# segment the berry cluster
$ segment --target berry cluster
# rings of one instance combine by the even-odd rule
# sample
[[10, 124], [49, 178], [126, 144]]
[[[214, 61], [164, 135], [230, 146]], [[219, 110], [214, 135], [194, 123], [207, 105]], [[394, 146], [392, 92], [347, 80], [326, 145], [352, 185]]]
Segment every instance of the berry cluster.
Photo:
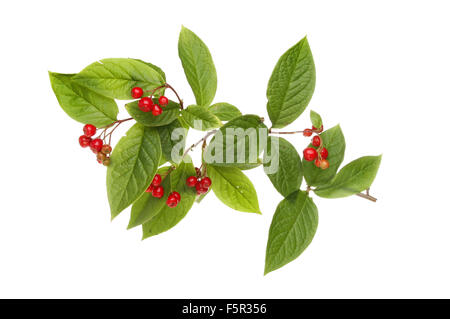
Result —
[[163, 111], [162, 107], [164, 107], [168, 105], [169, 101], [167, 97], [163, 96], [159, 97], [158, 101], [158, 105], [154, 103], [151, 97], [142, 97], [144, 92], [142, 88], [138, 87], [134, 87], [131, 91], [131, 94], [133, 98], [140, 98], [138, 105], [141, 111], [144, 112], [153, 112], [151, 113], [155, 116], [161, 115]]
[[[160, 174], [156, 174], [153, 179], [152, 182], [145, 192], [150, 193], [151, 193], [153, 197], [158, 198], [162, 198], [164, 195], [164, 189], [162, 185], [161, 187], [162, 179], [162, 178]], [[166, 201], [167, 206], [171, 208], [176, 207], [180, 201], [181, 197], [179, 193], [175, 191], [171, 192], [173, 193], [170, 193]]]
[[199, 195], [207, 193], [212, 183], [210, 178], [208, 177], [201, 177], [201, 173], [200, 169], [196, 168], [197, 176], [191, 176], [187, 178], [186, 183], [188, 187], [195, 187], [197, 192], [197, 195]]
[[[306, 161], [313, 161], [316, 166], [322, 169], [327, 169], [329, 166], [329, 161], [327, 160], [328, 154], [328, 150], [324, 147], [322, 139], [319, 135], [315, 135], [312, 139], [311, 143], [314, 147], [309, 147], [303, 150], [303, 156]], [[320, 134], [323, 130], [323, 125], [318, 129], [312, 125], [312, 129], [306, 129], [302, 132], [304, 136], [309, 137], [314, 133]], [[317, 150], [313, 148], [317, 146]]]
[[110, 145], [104, 144], [102, 139], [98, 138], [91, 138], [96, 134], [97, 129], [94, 125], [90, 124], [86, 124], [83, 128], [84, 135], [79, 137], [79, 143], [81, 147], [85, 148], [89, 146], [92, 151], [97, 155], [97, 159], [98, 163], [108, 166], [110, 162], [109, 154], [111, 153], [112, 149]]

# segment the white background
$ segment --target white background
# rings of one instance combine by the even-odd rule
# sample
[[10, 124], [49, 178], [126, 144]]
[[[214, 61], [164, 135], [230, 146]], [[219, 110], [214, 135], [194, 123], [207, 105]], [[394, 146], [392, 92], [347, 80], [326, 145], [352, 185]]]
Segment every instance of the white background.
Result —
[[[1, 48], [0, 52], [1, 122], [0, 297], [42, 297], [251, 298], [450, 297], [450, 259], [449, 160], [448, 139], [450, 60], [448, 2], [440, 1], [79, 1], [2, 1], [0, 7]], [[105, 188], [105, 169], [97, 164], [91, 152], [80, 148], [77, 140], [83, 125], [70, 119], [60, 108], [50, 87], [47, 70], [70, 74], [103, 57], [139, 57], [165, 69], [169, 83], [178, 89], [187, 104], [194, 101], [179, 61], [177, 51], [178, 34], [182, 24], [197, 33], [210, 48], [218, 73], [218, 88], [215, 102], [226, 101], [236, 105], [246, 113], [256, 113], [267, 118], [265, 91], [272, 70], [280, 55], [307, 34], [316, 64], [317, 85], [310, 107], [322, 114], [326, 129], [340, 122], [347, 140], [345, 163], [360, 156], [383, 154], [383, 161], [371, 192], [380, 199], [376, 204], [354, 196], [346, 199], [330, 200], [314, 197], [320, 214], [319, 228], [311, 245], [296, 261], [264, 277], [264, 257], [268, 230], [274, 210], [281, 198], [260, 168], [248, 173], [258, 192], [263, 215], [240, 213], [227, 208], [211, 194], [174, 228], [164, 234], [142, 241], [140, 229], [126, 230], [129, 214], [128, 210], [111, 223]], [[310, 124], [306, 113], [288, 128], [301, 129]], [[289, 139], [301, 151], [308, 142], [301, 135]], [[114, 138], [115, 142], [126, 129], [125, 125]], [[192, 142], [202, 135], [190, 134]], [[122, 107], [120, 118], [127, 116]]]

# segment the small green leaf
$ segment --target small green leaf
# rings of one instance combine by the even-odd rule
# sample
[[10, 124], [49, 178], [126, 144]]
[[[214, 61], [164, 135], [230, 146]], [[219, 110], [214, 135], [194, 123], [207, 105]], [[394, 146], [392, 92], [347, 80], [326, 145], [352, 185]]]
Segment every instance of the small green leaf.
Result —
[[223, 103], [216, 103], [210, 106], [209, 110], [221, 120], [224, 121], [229, 121], [237, 117], [242, 116], [242, 115], [238, 108], [228, 103], [221, 102]]
[[318, 196], [328, 198], [338, 198], [350, 196], [360, 192], [369, 188], [375, 179], [381, 160], [381, 155], [379, 156], [365, 156], [351, 162], [341, 169], [332, 181], [325, 185], [320, 186], [314, 191]]
[[179, 178], [170, 178], [171, 183], [171, 187], [165, 189], [166, 195], [173, 191], [177, 191], [180, 193], [181, 199], [177, 206], [173, 208], [168, 207], [167, 205], [163, 205], [159, 212], [142, 225], [143, 233], [143, 239], [157, 235], [168, 230], [173, 227], [184, 218], [193, 205], [196, 196], [195, 189], [189, 188], [186, 184], [186, 178], [195, 174], [195, 169], [189, 156], [186, 156], [184, 160], [171, 174], [175, 173], [177, 171]]
[[[163, 197], [159, 198], [154, 197], [151, 193], [144, 192], [132, 205], [131, 214], [128, 229], [138, 226], [146, 222], [159, 213], [164, 207], [169, 193], [166, 191]], [[169, 190], [170, 188], [170, 178], [164, 178], [161, 185], [165, 190]], [[166, 166], [158, 169], [157, 173], [164, 177], [167, 173], [170, 167]]]
[[310, 112], [310, 117], [312, 124], [315, 128], [320, 129], [323, 123], [322, 124], [322, 119], [320, 115], [316, 112], [312, 110]]
[[197, 203], [201, 203], [202, 200], [208, 195], [211, 190], [211, 188], [209, 188], [207, 192], [202, 194], [198, 195], [195, 201]]
[[[125, 106], [129, 114], [139, 123], [145, 126], [149, 126], [153, 127], [162, 126], [172, 123], [176, 119], [177, 119], [180, 113], [180, 108], [179, 104], [173, 101], [169, 100], [169, 104], [165, 107], [162, 107], [163, 111], [160, 115], [156, 116], [153, 115], [152, 112], [144, 112], [140, 110], [138, 104], [138, 100], [127, 104]], [[152, 100], [156, 103], [157, 99]]]
[[135, 59], [119, 58], [110, 58], [95, 62], [88, 66], [74, 77], [74, 81], [99, 93], [108, 97], [117, 99], [126, 100], [132, 99], [131, 90], [134, 87], [140, 87], [144, 90], [151, 90], [165, 83], [165, 78], [161, 75], [160, 71], [155, 69], [148, 64]]
[[[330, 181], [335, 175], [344, 158], [345, 148], [345, 138], [339, 125], [338, 125], [320, 134], [322, 140], [325, 148], [328, 150], [329, 154], [327, 158], [329, 162], [329, 168], [323, 170], [315, 166], [314, 161], [307, 161], [303, 159], [304, 176], [306, 181], [309, 186], [315, 186], [322, 185]], [[308, 147], [312, 147], [311, 143]]]
[[267, 175], [278, 192], [285, 197], [300, 188], [303, 177], [303, 169], [300, 156], [293, 145], [286, 140], [285, 139], [271, 136], [268, 141], [267, 149], [264, 155], [264, 167]]
[[64, 74], [49, 72], [50, 79], [53, 90], [62, 109], [73, 119], [84, 124], [92, 124], [98, 127], [102, 127], [112, 123], [117, 120], [118, 108], [116, 102], [112, 99], [108, 98], [96, 93], [93, 91], [77, 84], [72, 81], [73, 75], [71, 74]]
[[192, 89], [195, 96], [197, 105], [205, 106], [209, 106], [213, 100], [217, 89], [217, 78], [216, 71], [209, 49], [201, 39], [191, 31], [183, 26], [179, 38], [178, 47], [178, 51], [186, 77]]
[[188, 130], [181, 123], [177, 118], [171, 123], [167, 125], [158, 127], [157, 128], [161, 141], [162, 152], [165, 159], [172, 162], [177, 163], [180, 161], [182, 156], [184, 152]]
[[261, 143], [266, 140], [268, 131], [266, 127], [259, 116], [255, 115], [245, 115], [236, 118], [230, 121], [221, 127], [211, 140], [203, 157], [208, 164], [219, 166], [232, 166], [239, 167], [243, 164], [258, 164], [258, 157], [261, 153], [264, 147]]
[[215, 128], [222, 126], [220, 119], [206, 108], [206, 107], [194, 105], [189, 106], [181, 112], [181, 116], [185, 123], [186, 123], [191, 127], [198, 130], [204, 131], [208, 131]]
[[246, 175], [237, 168], [233, 167], [215, 167], [208, 164], [207, 169], [208, 175], [211, 179], [212, 182], [211, 187], [216, 196], [226, 205], [236, 210], [244, 212], [260, 213], [259, 205], [257, 195], [253, 185]]
[[275, 67], [269, 81], [267, 92], [268, 103], [267, 108], [272, 124], [274, 128], [282, 128], [296, 120], [301, 113], [305, 110], [314, 92], [316, 75], [315, 74], [315, 68], [313, 58], [306, 36], [299, 42], [282, 55]]
[[265, 270], [265, 274], [280, 268], [290, 262], [296, 259], [308, 246], [311, 242], [315, 234], [318, 224], [318, 213], [317, 208], [311, 198], [304, 191], [296, 191], [281, 201], [276, 210], [270, 227], [266, 253]]
[[161, 148], [159, 136], [155, 129], [143, 126], [137, 123], [129, 129], [126, 135], [120, 139], [111, 156], [111, 163], [107, 171], [107, 188], [108, 198], [111, 210], [112, 219], [141, 196], [150, 184], [157, 170], [161, 155]]

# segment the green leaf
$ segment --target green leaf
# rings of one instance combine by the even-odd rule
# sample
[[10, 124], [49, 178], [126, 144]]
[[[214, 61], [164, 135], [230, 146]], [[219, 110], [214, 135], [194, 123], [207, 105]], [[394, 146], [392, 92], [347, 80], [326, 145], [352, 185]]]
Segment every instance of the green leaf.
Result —
[[257, 158], [257, 161], [254, 163], [250, 163], [236, 164], [232, 166], [235, 167], [241, 170], [250, 170], [258, 167], [262, 165], [263, 163], [264, 162], [260, 159], [262, 158]]
[[117, 99], [126, 100], [132, 99], [131, 90], [134, 87], [140, 87], [144, 90], [151, 90], [165, 83], [165, 80], [159, 71], [150, 66], [151, 65], [135, 59], [119, 58], [110, 58], [101, 60], [93, 63], [74, 76], [74, 81], [99, 93], [108, 97]]
[[166, 83], [166, 76], [163, 70], [157, 66], [149, 62], [144, 61], [140, 59], [132, 59], [135, 60], [148, 65], [148, 66], [152, 68], [159, 73], [164, 82], [162, 83]]
[[212, 182], [211, 187], [216, 196], [226, 205], [233, 209], [244, 212], [261, 213], [260, 210], [257, 195], [253, 185], [246, 175], [237, 168], [233, 167], [215, 167], [208, 164], [207, 169], [208, 175]]
[[270, 227], [266, 253], [265, 270], [265, 274], [280, 268], [298, 257], [308, 246], [311, 242], [315, 234], [318, 224], [318, 213], [317, 208], [311, 198], [304, 191], [296, 191], [281, 201], [276, 210]]
[[[345, 148], [345, 138], [339, 125], [338, 125], [320, 134], [322, 140], [325, 148], [328, 150], [329, 154], [327, 159], [330, 165], [328, 169], [323, 170], [315, 166], [314, 161], [307, 161], [303, 159], [304, 176], [306, 181], [309, 186], [316, 186], [325, 184], [332, 179], [335, 175], [344, 158]], [[312, 147], [311, 143], [308, 147]]]
[[229, 121], [237, 117], [242, 116], [242, 115], [239, 109], [231, 104], [222, 102], [223, 103], [216, 103], [210, 106], [209, 110], [221, 120], [224, 121]]
[[204, 131], [208, 131], [222, 126], [220, 119], [206, 108], [206, 107], [194, 105], [189, 106], [181, 112], [182, 119], [191, 127], [198, 130]]
[[182, 27], [179, 38], [178, 47], [178, 51], [186, 77], [192, 89], [195, 96], [197, 105], [205, 106], [209, 106], [213, 100], [217, 89], [217, 78], [216, 71], [209, 49], [200, 38], [187, 28]]
[[275, 67], [269, 81], [267, 92], [268, 103], [267, 108], [272, 124], [274, 128], [282, 128], [296, 120], [301, 113], [305, 110], [313, 94], [315, 86], [315, 68], [313, 58], [306, 36], [299, 42], [282, 55]]
[[195, 201], [196, 203], [200, 203], [209, 193], [211, 190], [211, 188], [209, 188], [207, 192], [202, 194], [198, 195]]
[[[159, 198], [153, 197], [151, 193], [144, 192], [132, 205], [131, 214], [128, 229], [138, 226], [146, 222], [156, 215], [164, 208], [169, 192], [166, 191], [163, 197]], [[170, 190], [170, 178], [164, 178], [161, 185], [165, 190]], [[170, 167], [166, 166], [158, 169], [157, 174], [159, 174], [163, 177], [166, 175]]]
[[118, 108], [114, 100], [103, 96], [87, 88], [80, 86], [72, 81], [73, 74], [64, 74], [49, 72], [52, 88], [62, 109], [73, 119], [84, 124], [92, 124], [98, 127], [102, 127], [112, 123], [117, 120]]
[[[139, 123], [145, 126], [149, 126], [153, 127], [162, 126], [172, 123], [176, 119], [177, 119], [180, 113], [180, 108], [179, 104], [173, 101], [169, 100], [169, 104], [165, 107], [162, 108], [163, 110], [162, 114], [155, 116], [150, 112], [144, 112], [140, 110], [138, 104], [138, 100], [127, 104], [125, 106], [129, 114]], [[152, 99], [156, 104], [157, 99]]]
[[338, 198], [350, 196], [360, 192], [369, 188], [375, 179], [381, 160], [381, 155], [379, 156], [365, 156], [351, 162], [342, 168], [335, 177], [334, 179], [327, 184], [316, 188], [314, 192], [320, 197], [331, 198]]
[[258, 158], [265, 145], [261, 145], [266, 139], [268, 130], [258, 115], [244, 115], [230, 121], [221, 127], [211, 140], [203, 157], [208, 164], [219, 166], [232, 166], [239, 167], [243, 164], [257, 164]]
[[126, 135], [120, 139], [111, 156], [111, 163], [107, 171], [107, 188], [108, 198], [111, 210], [112, 219], [113, 218], [135, 201], [147, 188], [150, 184], [157, 170], [161, 155], [161, 148], [159, 136], [156, 130], [137, 123], [129, 129]]
[[322, 119], [320, 115], [316, 112], [312, 110], [310, 112], [310, 117], [312, 124], [315, 128], [320, 129], [323, 123], [322, 124]]
[[300, 156], [293, 145], [286, 140], [282, 138], [270, 136], [268, 141], [267, 150], [264, 155], [264, 167], [267, 175], [278, 192], [285, 197], [300, 188], [303, 177], [303, 169]]
[[[157, 129], [161, 140], [162, 153], [165, 159], [172, 162], [177, 163], [180, 161], [182, 156], [184, 152], [188, 130], [181, 123], [177, 118], [171, 123], [167, 125], [158, 127]], [[171, 153], [174, 152], [174, 154]]]
[[178, 179], [170, 178], [171, 184], [171, 188], [166, 189], [167, 193], [177, 190], [180, 193], [181, 199], [177, 207], [171, 208], [166, 205], [163, 205], [162, 209], [155, 215], [142, 225], [143, 233], [143, 239], [159, 234], [168, 230], [173, 227], [182, 220], [191, 208], [194, 202], [196, 196], [195, 189], [189, 188], [186, 184], [186, 178], [195, 174], [195, 169], [189, 156], [188, 155], [185, 159], [171, 174], [178, 171]]

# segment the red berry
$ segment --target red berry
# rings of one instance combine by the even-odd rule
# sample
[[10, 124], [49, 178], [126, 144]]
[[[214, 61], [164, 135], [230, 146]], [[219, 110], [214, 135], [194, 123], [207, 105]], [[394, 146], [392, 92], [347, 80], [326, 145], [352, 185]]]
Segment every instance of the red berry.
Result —
[[159, 101], [158, 99], [160, 105], [163, 107], [167, 106], [169, 102], [168, 98], [164, 96], [159, 97]]
[[187, 178], [186, 183], [188, 187], [192, 187], [196, 186], [197, 182], [197, 177], [193, 176], [191, 176]]
[[85, 148], [90, 145], [90, 143], [92, 139], [89, 137], [85, 135], [83, 135], [79, 137], [79, 143], [81, 147]]
[[163, 112], [161, 107], [158, 105], [156, 104], [153, 106], [152, 113], [155, 117], [156, 116], [160, 115]]
[[176, 197], [172, 194], [170, 195], [169, 195], [166, 201], [167, 206], [171, 208], [173, 208], [177, 206], [179, 202]]
[[305, 149], [304, 148], [303, 155], [305, 160], [308, 161], [313, 161], [317, 156], [318, 155], [316, 150], [314, 148], [310, 147]]
[[149, 112], [152, 111], [154, 104], [151, 98], [147, 97], [144, 97], [139, 100], [138, 105], [141, 111], [145, 112]]
[[181, 197], [179, 193], [175, 191], [171, 193], [173, 194], [172, 195], [176, 198], [178, 202], [181, 200]]
[[211, 182], [212, 183], [210, 178], [208, 177], [204, 177], [200, 182], [201, 187], [207, 189], [211, 186]]
[[102, 140], [97, 138], [97, 139], [92, 140], [90, 143], [90, 148], [96, 153], [101, 151], [103, 145], [103, 141]]
[[319, 147], [321, 144], [321, 140], [320, 136], [317, 135], [313, 137], [312, 141], [312, 145], [316, 147]]
[[322, 159], [320, 162], [320, 168], [324, 170], [328, 168], [329, 166], [329, 161], [325, 159]]
[[101, 150], [102, 153], [107, 154], [111, 153], [112, 149], [111, 146], [106, 144], [105, 146], [104, 144]]
[[157, 186], [153, 188], [152, 195], [157, 198], [162, 198], [164, 194], [164, 188], [161, 186]]
[[303, 135], [307, 137], [311, 136], [313, 132], [312, 131], [311, 129], [306, 129], [303, 131]]
[[316, 133], [321, 133], [323, 130], [323, 126], [322, 124], [320, 128], [319, 131], [316, 127], [312, 126], [312, 130], [318, 132]]
[[86, 136], [91, 137], [95, 135], [96, 131], [96, 127], [94, 125], [90, 124], [86, 124], [83, 128], [83, 131]]
[[320, 163], [321, 161], [317, 158], [314, 162], [314, 163], [316, 167], [320, 167]]
[[155, 187], [151, 184], [146, 190], [145, 192], [150, 193], [152, 193], [154, 188]]
[[133, 88], [132, 88], [131, 92], [131, 96], [136, 99], [142, 97], [143, 93], [143, 89], [139, 87], [135, 87]]
[[156, 174], [153, 179], [152, 181], [152, 185], [155, 186], [159, 186], [161, 183], [162, 179], [160, 174]]
[[99, 163], [103, 163], [103, 162], [107, 157], [106, 155], [101, 152], [98, 152], [97, 157], [97, 159]]
[[320, 152], [321, 157], [322, 159], [326, 159], [328, 156], [328, 150], [326, 148], [322, 148]]
[[201, 183], [197, 183], [195, 186], [196, 190], [198, 195], [203, 194], [209, 191], [207, 190], [209, 189], [202, 187]]

